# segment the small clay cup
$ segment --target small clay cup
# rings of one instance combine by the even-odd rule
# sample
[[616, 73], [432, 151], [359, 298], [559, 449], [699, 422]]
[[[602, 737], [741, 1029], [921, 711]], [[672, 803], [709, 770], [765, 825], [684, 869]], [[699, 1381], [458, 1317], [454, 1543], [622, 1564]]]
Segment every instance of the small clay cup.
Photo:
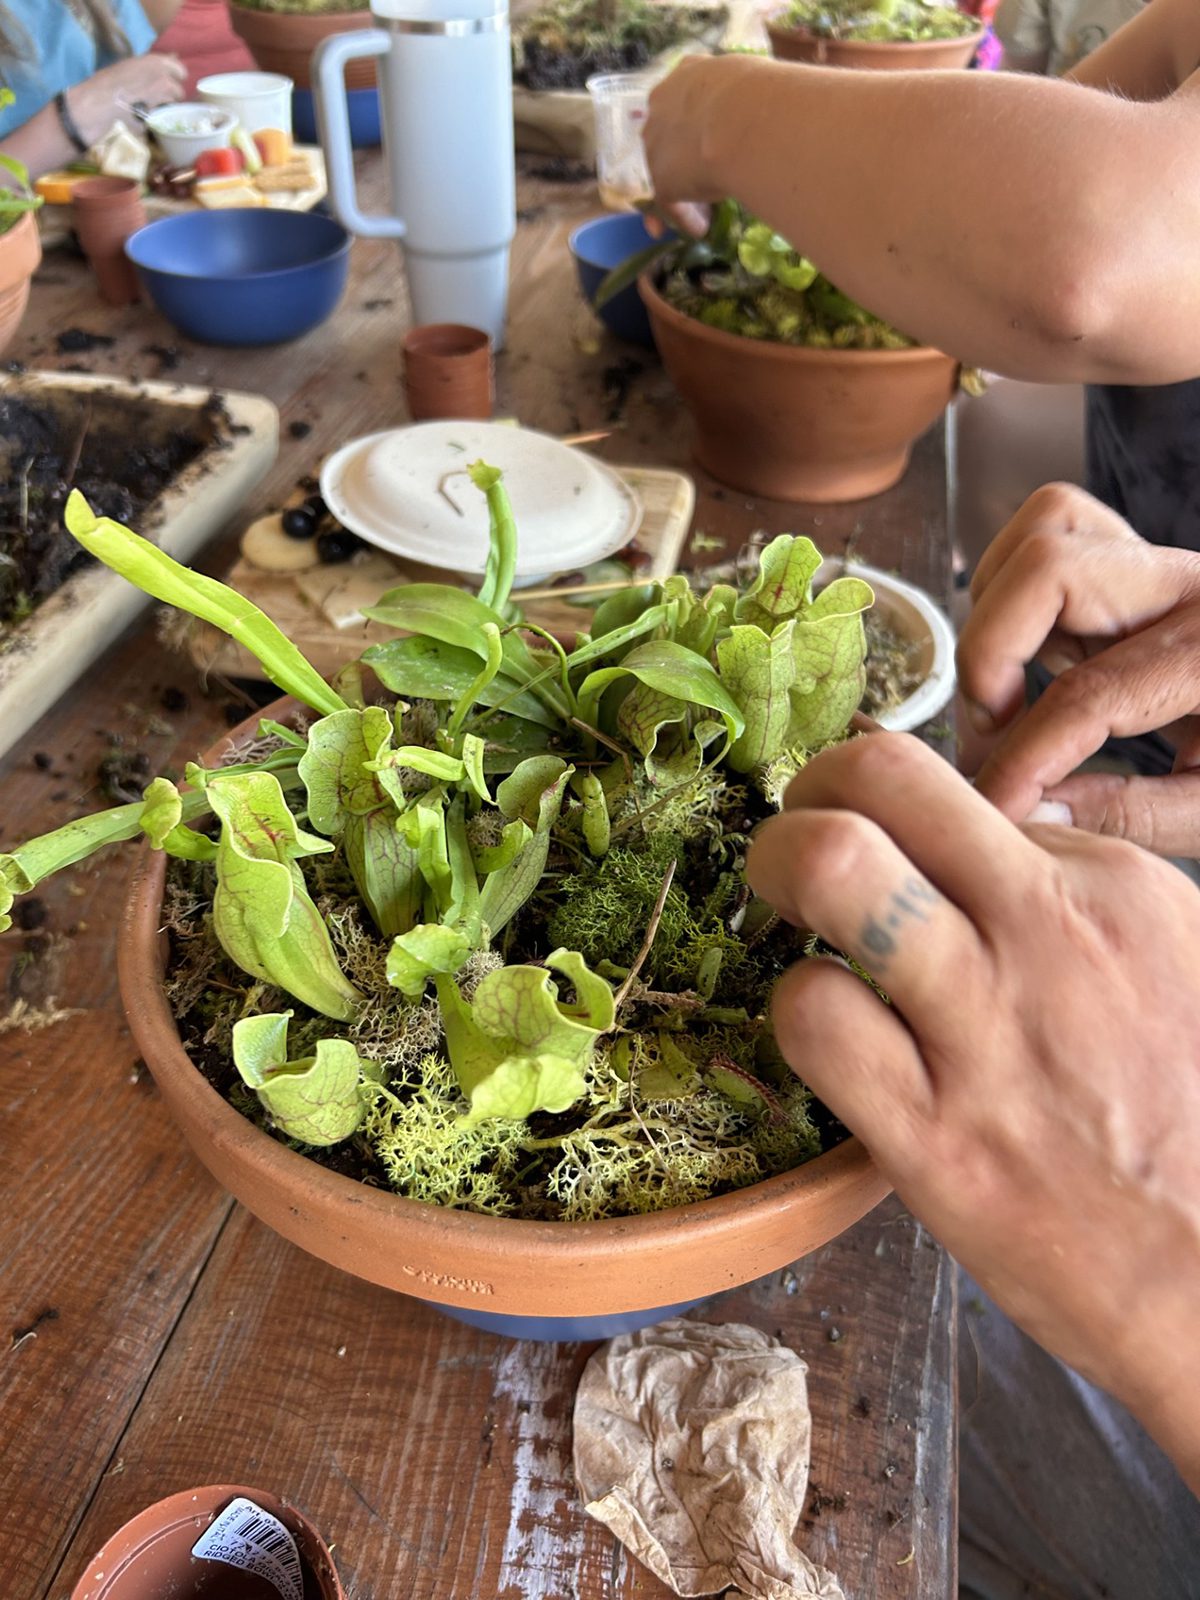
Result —
[[293, 1535], [301, 1560], [305, 1600], [346, 1600], [328, 1547], [312, 1523], [296, 1507], [265, 1491], [224, 1483], [184, 1491], [155, 1503], [118, 1529], [90, 1561], [71, 1594], [71, 1600], [181, 1600], [279, 1600], [278, 1590], [263, 1577], [220, 1562], [192, 1557], [191, 1550], [206, 1529], [233, 1500], [243, 1496], [278, 1519]]
[[403, 343], [405, 385], [410, 414], [414, 420], [486, 420], [492, 417], [494, 398], [493, 353], [488, 335], [481, 330], [458, 324], [428, 324], [410, 330]]
[[131, 303], [140, 297], [140, 289], [136, 270], [124, 253], [124, 242], [147, 222], [139, 184], [133, 179], [101, 176], [80, 181], [73, 188], [73, 222], [78, 239], [97, 277], [102, 297], [110, 304], [119, 305]]

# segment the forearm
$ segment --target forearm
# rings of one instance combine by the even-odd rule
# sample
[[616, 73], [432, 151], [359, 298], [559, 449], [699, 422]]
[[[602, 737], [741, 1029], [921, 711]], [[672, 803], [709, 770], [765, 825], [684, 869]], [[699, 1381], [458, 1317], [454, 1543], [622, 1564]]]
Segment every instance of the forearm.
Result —
[[1138, 105], [1067, 84], [1012, 75], [957, 72], [887, 74], [805, 67], [731, 58], [714, 71], [701, 153], [714, 192], [729, 192], [785, 235], [847, 293], [915, 338], [990, 370], [1037, 381], [1168, 382], [1200, 371], [1200, 333], [1188, 334], [1181, 300], [1192, 295], [1189, 239], [1200, 226], [1200, 186], [1164, 155], [1194, 141], [1168, 119], [1191, 118], [1196, 102]]
[[0, 152], [23, 163], [33, 178], [77, 160], [80, 154], [63, 129], [54, 104], [50, 103], [0, 142]]

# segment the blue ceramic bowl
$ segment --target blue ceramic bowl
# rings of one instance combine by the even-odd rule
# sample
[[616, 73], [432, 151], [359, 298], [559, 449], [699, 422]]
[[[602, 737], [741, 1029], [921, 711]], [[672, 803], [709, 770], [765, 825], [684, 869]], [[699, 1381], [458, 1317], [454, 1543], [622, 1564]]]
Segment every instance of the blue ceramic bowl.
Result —
[[189, 212], [153, 221], [130, 237], [124, 248], [136, 267], [146, 295], [167, 320], [188, 337], [202, 343], [236, 346], [272, 344], [296, 338], [322, 323], [336, 308], [346, 284], [351, 236], [339, 223], [323, 214], [266, 209], [231, 209]]
[[[355, 148], [378, 147], [381, 143], [381, 129], [379, 95], [377, 87], [346, 90], [351, 145]], [[313, 92], [309, 89], [296, 89], [293, 93], [293, 136], [298, 143], [314, 144], [320, 141]]]
[[[607, 272], [655, 242], [639, 212], [607, 214], [582, 224], [570, 234], [569, 247], [575, 260], [581, 292], [590, 305]], [[635, 284], [630, 285], [597, 312], [602, 322], [618, 337], [653, 348], [654, 340], [649, 319]]]

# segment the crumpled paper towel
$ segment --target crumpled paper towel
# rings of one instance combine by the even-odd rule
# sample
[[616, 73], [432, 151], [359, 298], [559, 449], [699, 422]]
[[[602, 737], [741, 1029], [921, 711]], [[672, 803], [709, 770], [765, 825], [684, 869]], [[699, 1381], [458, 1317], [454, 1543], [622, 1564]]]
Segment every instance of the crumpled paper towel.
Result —
[[713, 1325], [676, 1318], [612, 1341], [594, 1353], [580, 1382], [574, 1412], [574, 1469], [588, 1513], [606, 1525], [657, 1577], [682, 1597], [710, 1595], [736, 1585], [736, 1594], [754, 1600], [846, 1600], [835, 1578], [796, 1549], [791, 1534], [804, 1503], [812, 1433], [803, 1360], [760, 1330], [741, 1324]]

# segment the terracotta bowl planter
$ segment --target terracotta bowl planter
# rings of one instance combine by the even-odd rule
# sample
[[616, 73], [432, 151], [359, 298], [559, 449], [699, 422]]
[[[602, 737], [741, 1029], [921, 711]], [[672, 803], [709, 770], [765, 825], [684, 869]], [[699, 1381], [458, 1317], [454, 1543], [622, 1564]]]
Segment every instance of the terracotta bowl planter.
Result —
[[[310, 66], [313, 52], [327, 36], [372, 28], [374, 19], [369, 9], [329, 14], [295, 14], [261, 11], [240, 6], [232, 0], [229, 7], [233, 31], [244, 41], [260, 70], [282, 74], [290, 78], [298, 90], [311, 88]], [[348, 64], [346, 76], [348, 90], [376, 87], [376, 71], [374, 58]]]
[[928, 347], [883, 351], [813, 349], [742, 337], [706, 326], [669, 306], [648, 275], [638, 282], [664, 366], [696, 422], [695, 460], [722, 483], [744, 491], [786, 501], [837, 503], [875, 495], [893, 486], [905, 472], [914, 441], [934, 423], [954, 395], [958, 362]]
[[0, 236], [0, 351], [4, 350], [14, 337], [27, 305], [31, 279], [41, 260], [40, 238], [34, 213], [28, 211], [6, 232]]
[[[883, 1198], [889, 1187], [858, 1140], [849, 1140], [803, 1166], [729, 1195], [658, 1213], [591, 1223], [552, 1223], [494, 1218], [413, 1201], [333, 1173], [276, 1141], [233, 1109], [197, 1070], [184, 1050], [162, 987], [166, 943], [158, 932], [167, 860], [147, 847], [141, 858], [125, 912], [118, 952], [120, 987], [131, 1030], [164, 1099], [194, 1151], [215, 1178], [267, 1225], [311, 1254], [375, 1284], [435, 1303], [463, 1321], [519, 1337], [553, 1339], [602, 1338], [654, 1322], [713, 1294], [747, 1283], [818, 1248], [853, 1224]], [[255, 715], [206, 754], [206, 765], [220, 759], [231, 743], [251, 736], [259, 718]], [[261, 714], [286, 719], [292, 702], [281, 701]]]
[[781, 13], [766, 24], [772, 55], [779, 60], [871, 70], [900, 71], [967, 68], [984, 36], [982, 26], [961, 37], [928, 41], [844, 40], [830, 39], [799, 28], [783, 25]]

